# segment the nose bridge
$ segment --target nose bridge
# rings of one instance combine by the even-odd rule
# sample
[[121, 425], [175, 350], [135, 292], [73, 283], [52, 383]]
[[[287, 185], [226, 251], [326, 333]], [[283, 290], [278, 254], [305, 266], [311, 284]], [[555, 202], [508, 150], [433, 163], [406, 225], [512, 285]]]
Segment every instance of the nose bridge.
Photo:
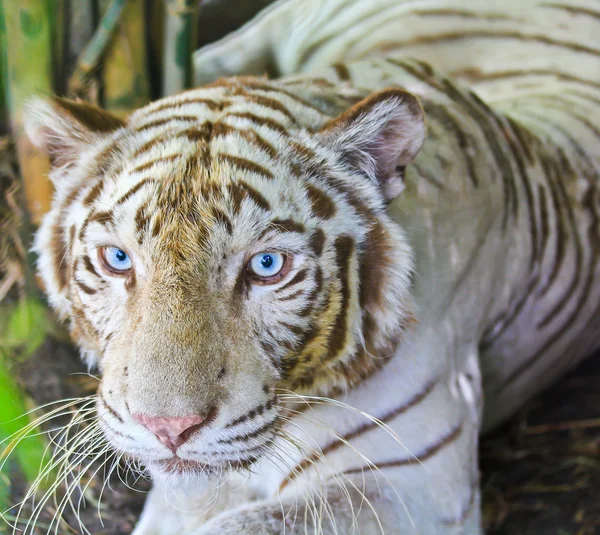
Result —
[[186, 417], [192, 414], [203, 414], [215, 404], [219, 393], [216, 384], [223, 356], [219, 341], [223, 333], [218, 331], [218, 320], [199, 305], [198, 300], [193, 303], [161, 298], [145, 303], [142, 315], [136, 328], [129, 357], [128, 376], [128, 401], [132, 412], [167, 417]]

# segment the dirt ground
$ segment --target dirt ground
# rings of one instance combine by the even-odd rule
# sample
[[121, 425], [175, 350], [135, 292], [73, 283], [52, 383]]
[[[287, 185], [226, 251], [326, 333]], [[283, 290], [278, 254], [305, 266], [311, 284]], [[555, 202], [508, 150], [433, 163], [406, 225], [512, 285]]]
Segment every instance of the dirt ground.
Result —
[[[481, 475], [484, 492], [484, 516], [488, 535], [585, 535], [600, 534], [600, 391], [600, 354], [590, 360], [524, 409], [507, 424], [481, 441]], [[21, 372], [23, 381], [35, 401], [40, 404], [61, 398], [88, 393], [94, 388], [95, 379], [78, 373], [84, 371], [71, 346], [49, 339]], [[149, 485], [146, 481], [137, 481], [135, 491], [129, 489], [114, 476], [111, 481], [111, 488], [104, 491], [100, 508], [103, 524], [99, 521], [96, 500], [102, 485], [102, 477], [95, 477], [87, 494], [91, 505], [82, 510], [81, 519], [91, 534], [98, 535], [126, 535], [130, 533], [143, 504]], [[39, 534], [46, 533], [47, 523], [54, 510], [50, 505], [39, 523]], [[23, 490], [18, 474], [12, 473], [13, 492], [15, 499]], [[58, 531], [60, 535], [80, 532], [62, 523]], [[77, 525], [71, 516], [71, 526]]]

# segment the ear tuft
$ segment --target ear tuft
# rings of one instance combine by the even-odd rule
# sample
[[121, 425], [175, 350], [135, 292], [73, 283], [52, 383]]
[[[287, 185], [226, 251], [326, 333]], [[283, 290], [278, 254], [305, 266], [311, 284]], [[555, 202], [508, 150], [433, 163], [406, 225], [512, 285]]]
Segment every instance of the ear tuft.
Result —
[[426, 130], [423, 110], [418, 100], [414, 95], [399, 89], [387, 89], [372, 95], [361, 101], [337, 117], [325, 124], [320, 133], [321, 138], [334, 149], [342, 153], [344, 161], [352, 167], [378, 183], [387, 199], [395, 198], [403, 189], [403, 168], [415, 158], [424, 141]]
[[56, 97], [49, 99], [34, 97], [26, 103], [24, 116], [25, 128], [28, 136], [37, 147], [46, 151], [56, 164], [61, 165], [74, 161], [78, 156], [82, 147], [88, 146], [99, 135], [110, 133], [126, 125], [124, 121], [97, 107], [84, 102], [80, 102]]

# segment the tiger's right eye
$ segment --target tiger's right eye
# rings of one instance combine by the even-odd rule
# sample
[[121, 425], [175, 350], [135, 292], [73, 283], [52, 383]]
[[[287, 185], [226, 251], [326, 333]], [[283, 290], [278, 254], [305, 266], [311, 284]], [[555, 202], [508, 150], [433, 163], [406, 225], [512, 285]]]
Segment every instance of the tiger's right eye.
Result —
[[253, 256], [248, 263], [246, 269], [254, 283], [263, 285], [274, 284], [283, 279], [291, 269], [291, 257], [276, 251], [265, 251]]
[[103, 265], [107, 271], [116, 274], [127, 274], [133, 267], [132, 261], [129, 255], [122, 249], [112, 246], [102, 247], [99, 251], [99, 255]]

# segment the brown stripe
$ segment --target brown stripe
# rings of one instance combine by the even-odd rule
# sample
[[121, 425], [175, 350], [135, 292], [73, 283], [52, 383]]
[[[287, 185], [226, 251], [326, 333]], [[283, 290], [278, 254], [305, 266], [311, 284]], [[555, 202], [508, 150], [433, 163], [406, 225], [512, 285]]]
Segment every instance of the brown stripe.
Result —
[[[280, 487], [280, 492], [294, 476], [294, 474], [300, 473], [320, 458], [330, 453], [335, 451], [350, 441], [379, 427], [378, 423], [370, 419], [369, 421], [359, 426], [353, 430], [343, 435], [338, 439], [329, 443], [318, 451], [314, 451], [311, 455], [300, 462]], [[401, 405], [389, 411], [376, 420], [387, 424], [399, 416], [418, 404], [430, 394], [438, 383], [440, 379], [436, 379], [431, 381], [420, 391]]]
[[[293, 85], [293, 82], [278, 81], [278, 85], [274, 85], [270, 82], [266, 81], [262, 81], [256, 78], [246, 78], [243, 82], [243, 87], [250, 89], [258, 90], [269, 93], [275, 93], [279, 95], [285, 96], [306, 107], [319, 112], [324, 113], [315, 104], [283, 88], [279, 84]], [[333, 87], [335, 85], [323, 79], [311, 79], [308, 85], [313, 86], [323, 86], [327, 83], [327, 87]], [[307, 83], [304, 79], [301, 83]]]
[[270, 398], [264, 403], [258, 406], [247, 413], [241, 416], [227, 424], [223, 427], [226, 429], [236, 426], [250, 419], [254, 419], [258, 415], [262, 416], [265, 410], [269, 411], [274, 405], [276, 401], [276, 397], [274, 396]]
[[225, 213], [220, 210], [215, 208], [213, 210], [213, 214], [216, 221], [222, 224], [230, 236], [233, 232], [233, 226], [231, 221]]
[[537, 295], [541, 297], [545, 295], [550, 289], [556, 280], [564, 261], [566, 252], [566, 242], [568, 238], [568, 233], [564, 219], [563, 212], [559, 198], [560, 196], [557, 184], [554, 179], [556, 178], [556, 182], [560, 181], [560, 177], [555, 176], [554, 169], [549, 163], [546, 158], [541, 158], [540, 160], [546, 181], [549, 188], [550, 196], [554, 210], [556, 221], [555, 235], [556, 251], [554, 260], [551, 272], [544, 285], [537, 291]]
[[321, 256], [326, 241], [326, 237], [324, 232], [322, 228], [317, 228], [311, 237], [310, 242], [310, 246], [313, 251], [315, 256]]
[[240, 157], [223, 153], [219, 153], [218, 156], [220, 160], [226, 162], [235, 167], [241, 170], [251, 172], [259, 175], [271, 181], [274, 177], [271, 171], [260, 165], [245, 158]]
[[439, 44], [444, 42], [463, 41], [473, 38], [479, 38], [487, 40], [502, 39], [513, 39], [517, 41], [532, 42], [542, 43], [548, 45], [566, 48], [567, 49], [595, 56], [600, 56], [600, 50], [577, 43], [553, 39], [546, 35], [524, 35], [515, 31], [497, 31], [493, 32], [478, 30], [463, 30], [459, 32], [438, 33], [434, 35], [420, 36], [404, 41], [383, 43], [381, 47], [381, 52], [386, 52], [390, 50], [399, 48], [403, 49], [417, 45], [421, 46], [435, 43]]
[[[429, 446], [420, 452], [413, 456], [391, 461], [382, 462], [375, 465], [379, 470], [386, 468], [405, 466], [420, 464], [432, 457], [445, 447], [458, 439], [462, 432], [463, 428], [463, 424], [461, 423], [444, 436], [437, 442]], [[344, 474], [362, 473], [365, 469], [369, 469], [368, 464], [366, 467], [354, 468], [348, 470], [344, 470]]]
[[232, 205], [233, 213], [237, 216], [240, 212], [242, 203], [244, 199], [248, 196], [246, 191], [242, 188], [240, 184], [232, 182], [227, 185], [227, 188]]
[[514, 128], [515, 124], [513, 121], [509, 121], [505, 131], [506, 139], [514, 157], [514, 161], [516, 162], [521, 186], [525, 194], [526, 203], [529, 222], [528, 226], [531, 236], [531, 252], [529, 266], [532, 271], [536, 263], [539, 259], [538, 254], [539, 243], [537, 221], [532, 188], [530, 178], [527, 173], [524, 160], [519, 149], [523, 147], [516, 136]]
[[118, 421], [122, 424], [124, 423], [124, 422], [120, 415], [110, 406], [106, 400], [102, 391], [102, 389], [98, 389], [98, 397], [99, 399], [110, 414]]
[[504, 312], [497, 318], [489, 323], [490, 326], [486, 329], [482, 335], [480, 345], [480, 350], [483, 351], [492, 346], [495, 341], [501, 337], [517, 318], [531, 297], [531, 293], [540, 280], [538, 275], [530, 281], [523, 294], [515, 305], [510, 304], [508, 310]]
[[294, 277], [284, 285], [276, 290], [275, 291], [276, 293], [280, 293], [299, 283], [303, 282], [305, 280], [308, 273], [308, 269], [304, 268], [296, 273]]
[[578, 83], [582, 85], [596, 88], [600, 88], [600, 83], [566, 73], [551, 69], [512, 70], [491, 72], [487, 73], [473, 69], [467, 69], [463, 71], [456, 71], [451, 74], [455, 77], [460, 77], [469, 79], [471, 81], [487, 81], [502, 80], [511, 78], [528, 77], [532, 75], [539, 76], [552, 76], [559, 80], [569, 82]]
[[87, 230], [88, 225], [93, 222], [97, 222], [105, 226], [113, 222], [112, 213], [105, 211], [100, 212], [92, 212], [85, 218], [79, 233], [79, 240], [83, 239]]
[[250, 199], [261, 208], [267, 211], [270, 210], [270, 205], [266, 198], [254, 188], [244, 181], [242, 180], [238, 180], [238, 184], [244, 189]]
[[83, 199], [83, 203], [86, 207], [93, 203], [100, 195], [104, 187], [104, 180], [100, 179], [88, 193]]
[[383, 290], [386, 281], [388, 270], [391, 266], [390, 256], [393, 250], [389, 239], [387, 230], [380, 222], [375, 220], [365, 238], [359, 257], [359, 300], [361, 308], [368, 308], [373, 306], [384, 307], [385, 297]]
[[245, 442], [251, 439], [256, 437], [273, 427], [273, 426], [277, 420], [277, 418], [266, 422], [263, 425], [251, 432], [243, 435], [239, 435], [231, 438], [225, 439], [218, 439], [217, 442], [218, 443]]
[[149, 222], [149, 219], [147, 213], [148, 206], [148, 202], [147, 202], [138, 207], [134, 220], [136, 227], [136, 233], [140, 235], [146, 230]]
[[162, 133], [157, 137], [152, 139], [146, 142], [137, 149], [133, 154], [131, 158], [133, 160], [137, 159], [159, 145], [163, 144], [166, 140]]
[[[589, 179], [595, 179], [596, 175], [595, 164], [591, 162], [589, 156], [580, 144], [578, 139], [573, 136], [570, 131], [551, 119], [548, 114], [536, 113], [528, 109], [519, 109], [519, 114], [531, 118], [540, 124], [543, 128], [556, 131], [566, 139], [569, 145], [577, 155], [586, 165], [587, 169], [585, 173]], [[548, 107], [547, 102], [546, 104], [534, 103], [544, 107]]]
[[566, 5], [558, 3], [546, 2], [540, 5], [544, 7], [548, 7], [567, 11], [570, 13], [578, 15], [584, 15], [596, 19], [600, 19], [600, 12], [592, 9], [586, 8], [579, 6]]
[[350, 264], [354, 250], [354, 241], [349, 235], [341, 235], [334, 241], [335, 259], [338, 275], [338, 280], [340, 284], [340, 298], [341, 296], [340, 308], [330, 334], [328, 344], [325, 360], [328, 361], [336, 357], [345, 346], [348, 332], [348, 314], [350, 306], [350, 286], [349, 282], [350, 272]]
[[272, 229], [278, 232], [295, 233], [305, 233], [305, 228], [302, 224], [291, 219], [275, 219], [271, 221], [270, 226]]
[[312, 205], [312, 209], [315, 215], [323, 219], [329, 219], [335, 215], [336, 211], [336, 206], [332, 199], [322, 190], [314, 185], [309, 183], [307, 186], [307, 191], [309, 199]]
[[147, 112], [149, 114], [157, 113], [166, 110], [175, 110], [181, 107], [192, 104], [198, 104], [206, 106], [212, 111], [226, 107], [231, 103], [228, 101], [220, 101], [218, 102], [210, 99], [199, 97], [193, 97], [191, 98], [181, 98], [174, 100], [169, 99], [167, 102], [150, 108]]
[[350, 72], [347, 66], [343, 63], [334, 63], [333, 67], [340, 81], [347, 81], [351, 80], [351, 77]]
[[76, 279], [75, 281], [78, 287], [85, 293], [89, 295], [93, 295], [98, 291], [88, 286], [82, 282]]
[[570, 229], [574, 240], [575, 254], [575, 265], [571, 270], [572, 275], [570, 283], [561, 295], [556, 298], [556, 302], [554, 306], [540, 321], [536, 327], [541, 329], [548, 325], [564, 308], [574, 293], [579, 283], [582, 269], [583, 259], [583, 249], [573, 211], [563, 183], [565, 172], [569, 171], [571, 177], [576, 177], [577, 173], [573, 169], [567, 159], [563, 156], [560, 167], [561, 175], [557, 182], [559, 193], [565, 208]]
[[304, 294], [304, 290], [300, 288], [300, 290], [286, 296], [277, 298], [280, 301], [285, 301], [294, 300]]
[[449, 112], [445, 106], [433, 103], [425, 103], [424, 108], [426, 115], [435, 119], [446, 129], [450, 129], [460, 148], [460, 154], [464, 160], [467, 166], [467, 174], [474, 187], [478, 187], [479, 181], [475, 168], [473, 151], [474, 153], [476, 148], [471, 135], [465, 132], [455, 117]]
[[538, 204], [540, 208], [540, 250], [539, 252], [540, 260], [543, 260], [550, 234], [548, 206], [548, 197], [544, 188], [541, 184], [538, 184]]
[[259, 148], [268, 154], [272, 158], [276, 158], [278, 154], [277, 150], [267, 141], [255, 131], [244, 129], [240, 129], [222, 122], [214, 123], [212, 135], [215, 137], [224, 137], [228, 135], [235, 135], [239, 136], [245, 140], [250, 144]]
[[594, 275], [593, 270], [590, 270], [580, 294], [577, 304], [561, 326], [557, 327], [554, 331], [554, 333], [538, 351], [524, 362], [508, 376], [505, 380], [496, 390], [494, 394], [498, 394], [507, 388], [525, 372], [531, 368], [540, 358], [544, 357], [553, 346], [557, 344], [564, 335], [569, 332], [578, 319], [580, 313], [587, 302], [590, 295], [594, 280]]
[[246, 101], [249, 101], [282, 114], [288, 119], [294, 123], [297, 122], [295, 117], [284, 104], [277, 100], [276, 99], [256, 94], [248, 94], [245, 98]]
[[245, 119], [257, 126], [264, 126], [279, 133], [284, 136], [288, 137], [288, 132], [286, 127], [273, 119], [265, 117], [260, 116], [250, 112], [233, 112], [229, 113], [224, 117], [228, 118], [231, 117], [236, 117], [241, 119]]
[[169, 123], [173, 123], [176, 121], [194, 122], [198, 122], [198, 116], [170, 116], [165, 118], [155, 120], [141, 125], [134, 128], [136, 131], [141, 132], [154, 128], [161, 127], [166, 127]]
[[145, 178], [139, 182], [123, 195], [116, 201], [113, 207], [114, 208], [124, 203], [128, 200], [134, 195], [142, 188], [147, 185], [154, 182], [154, 178]]
[[153, 165], [168, 162], [172, 162], [180, 158], [181, 154], [173, 154], [166, 156], [162, 156], [146, 162], [138, 165], [130, 171], [131, 174], [135, 173], [139, 173], [144, 171], [152, 167]]
[[409, 15], [413, 14], [422, 17], [427, 17], [431, 16], [436, 17], [456, 17], [468, 19], [487, 20], [491, 21], [502, 20], [515, 20], [507, 15], [497, 14], [487, 14], [477, 11], [473, 12], [461, 9], [445, 8], [436, 8], [432, 9], [415, 9], [405, 14]]
[[97, 277], [101, 277], [96, 270], [88, 255], [84, 253], [83, 257], [83, 261], [85, 269], [90, 273], [96, 276]]

